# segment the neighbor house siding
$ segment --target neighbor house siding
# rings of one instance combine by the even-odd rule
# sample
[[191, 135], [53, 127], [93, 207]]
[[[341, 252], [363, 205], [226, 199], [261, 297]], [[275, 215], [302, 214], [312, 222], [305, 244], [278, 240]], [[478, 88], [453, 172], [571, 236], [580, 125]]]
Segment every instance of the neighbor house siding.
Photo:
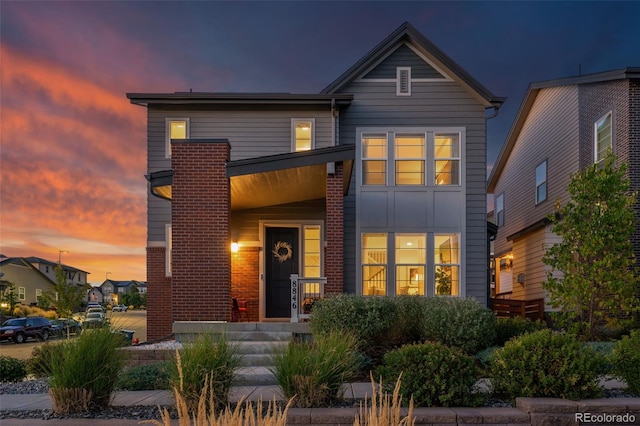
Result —
[[[501, 174], [494, 191], [495, 196], [504, 193], [505, 224], [499, 228], [494, 248], [495, 253], [499, 256], [511, 250], [513, 243], [506, 238], [542, 220], [554, 210], [554, 205], [557, 199], [564, 203], [568, 200], [566, 188], [570, 180], [571, 173], [578, 170], [578, 89], [574, 86], [562, 86], [540, 90], [510, 155], [509, 160]], [[547, 200], [537, 205], [535, 201], [535, 168], [546, 158], [547, 162]], [[514, 256], [514, 267], [518, 262], [518, 258]]]
[[[464, 244], [463, 257], [466, 291], [463, 286], [463, 294], [475, 297], [482, 303], [486, 302], [487, 269], [486, 226], [486, 122], [484, 108], [470, 93], [454, 82], [421, 83], [417, 82], [412, 83], [412, 96], [397, 96], [395, 83], [361, 81], [352, 82], [343, 91], [354, 95], [350, 108], [341, 113], [341, 143], [356, 143], [357, 129], [381, 127], [390, 128], [415, 127], [436, 128], [448, 127], [464, 129], [464, 140], [462, 162], [465, 168], [462, 172], [462, 186], [453, 192], [462, 192], [459, 207], [465, 211], [457, 227], [450, 232], [460, 232]], [[345, 247], [345, 257], [348, 267], [345, 271], [346, 289], [352, 281], [355, 287], [356, 268], [359, 268], [357, 252], [358, 229], [363, 218], [358, 218], [355, 211], [356, 193], [354, 185], [345, 200], [345, 236], [353, 239], [351, 245]], [[384, 197], [395, 205], [394, 190]], [[432, 193], [445, 194], [447, 189], [435, 189]], [[433, 161], [433, 154], [429, 153], [427, 161]], [[433, 198], [429, 198], [426, 202], [433, 206]], [[389, 223], [389, 231], [398, 224]], [[397, 194], [411, 194], [404, 189]], [[423, 232], [427, 232], [426, 217]], [[375, 211], [384, 213], [384, 208]], [[355, 171], [361, 166], [356, 163]], [[351, 182], [358, 186], [358, 180]], [[364, 213], [365, 207], [358, 210]], [[437, 228], [430, 228], [429, 233]]]
[[[545, 297], [545, 293], [540, 284], [546, 280], [546, 268], [541, 259], [544, 253], [548, 235], [550, 232], [549, 227], [542, 227], [513, 241], [513, 255], [514, 259], [513, 268], [513, 281], [512, 298], [519, 300], [529, 300], [543, 298]], [[522, 273], [524, 278], [524, 283], [518, 283], [517, 278]]]

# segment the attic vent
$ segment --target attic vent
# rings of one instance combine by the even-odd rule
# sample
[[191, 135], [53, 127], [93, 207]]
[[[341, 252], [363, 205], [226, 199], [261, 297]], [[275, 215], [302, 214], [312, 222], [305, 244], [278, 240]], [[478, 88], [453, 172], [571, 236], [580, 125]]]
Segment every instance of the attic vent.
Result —
[[397, 67], [397, 96], [411, 96], [411, 67]]

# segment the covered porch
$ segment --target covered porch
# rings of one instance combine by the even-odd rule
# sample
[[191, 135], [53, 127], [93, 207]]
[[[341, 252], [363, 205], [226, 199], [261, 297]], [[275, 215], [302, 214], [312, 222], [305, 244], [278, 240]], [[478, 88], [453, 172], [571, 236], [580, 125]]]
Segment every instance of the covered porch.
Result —
[[[306, 319], [311, 302], [327, 293], [343, 292], [343, 197], [347, 193], [353, 167], [354, 145], [344, 145], [229, 162], [230, 147], [227, 140], [189, 140], [172, 141], [172, 169], [150, 174], [148, 178], [152, 194], [171, 201], [170, 289], [164, 293], [170, 298], [170, 307], [166, 302], [162, 315], [169, 315], [165, 328], [181, 321], [214, 321], [231, 322], [234, 318], [232, 299], [245, 300], [247, 309], [244, 320], [252, 322], [297, 322]], [[306, 268], [310, 252], [304, 248], [316, 242], [316, 268]], [[194, 156], [202, 161], [200, 166], [192, 164]]]

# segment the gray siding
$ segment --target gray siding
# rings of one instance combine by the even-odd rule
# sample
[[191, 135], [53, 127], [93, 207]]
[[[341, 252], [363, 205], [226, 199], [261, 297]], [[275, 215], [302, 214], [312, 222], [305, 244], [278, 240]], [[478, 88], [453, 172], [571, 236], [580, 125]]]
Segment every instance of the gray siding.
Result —
[[372, 70], [366, 74], [361, 78], [368, 79], [396, 79], [396, 67], [411, 67], [411, 73], [412, 79], [421, 78], [445, 78], [440, 73], [428, 64], [406, 45], [402, 45], [390, 55], [381, 62]]
[[[296, 118], [315, 118], [315, 148], [331, 146], [333, 142], [331, 133], [332, 123], [330, 111], [317, 111], [305, 109], [295, 110], [262, 110], [258, 111], [241, 109], [225, 110], [173, 110], [148, 108], [148, 160], [147, 169], [149, 173], [171, 169], [171, 160], [165, 156], [165, 134], [166, 118], [189, 118], [190, 139], [213, 138], [227, 138], [231, 146], [231, 160], [236, 160], [291, 152], [291, 119]], [[171, 213], [170, 202], [148, 195], [148, 241], [164, 241], [165, 224], [170, 223]]]
[[[462, 187], [467, 192], [462, 194], [465, 213], [460, 231], [466, 244], [463, 249], [466, 295], [477, 298], [481, 303], [486, 303], [487, 275], [486, 210], [486, 122], [483, 105], [466, 90], [454, 82], [436, 82], [412, 83], [412, 96], [396, 96], [396, 83], [359, 81], [354, 82], [344, 89], [344, 93], [353, 93], [354, 99], [350, 107], [341, 114], [340, 131], [341, 143], [356, 143], [356, 129], [363, 127], [454, 127], [466, 129], [466, 150], [462, 153], [464, 166]], [[355, 181], [352, 181], [351, 191], [345, 201], [345, 238], [354, 238], [345, 242], [345, 288], [354, 288], [358, 285], [354, 282], [358, 269], [356, 248], [358, 237], [356, 230], [363, 219], [356, 217], [356, 200]], [[428, 213], [433, 211], [433, 198], [427, 198], [423, 204]], [[353, 174], [357, 175], [358, 163]], [[422, 232], [428, 232], [425, 226]]]
[[[539, 93], [496, 185], [494, 196], [504, 193], [505, 223], [499, 230], [495, 244], [495, 255], [500, 255], [512, 249], [512, 243], [505, 238], [538, 222], [554, 211], [554, 202], [559, 198], [564, 204], [568, 199], [566, 191], [572, 173], [578, 170], [578, 90], [576, 86], [562, 86], [552, 88], [542, 89]], [[547, 158], [547, 200], [537, 205], [535, 203], [535, 167]]]

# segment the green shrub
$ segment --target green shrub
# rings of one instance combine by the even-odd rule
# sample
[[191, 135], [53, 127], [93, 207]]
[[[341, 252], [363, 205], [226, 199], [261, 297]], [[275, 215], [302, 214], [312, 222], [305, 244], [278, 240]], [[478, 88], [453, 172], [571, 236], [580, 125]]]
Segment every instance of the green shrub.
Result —
[[169, 389], [169, 370], [170, 366], [168, 362], [157, 363], [133, 367], [125, 370], [119, 379], [116, 385], [118, 389], [131, 391], [146, 390], [156, 390]]
[[351, 382], [358, 370], [358, 356], [355, 350], [357, 345], [355, 337], [349, 333], [330, 332], [316, 336], [312, 342], [291, 342], [283, 351], [274, 353], [272, 360], [274, 366], [271, 370], [276, 378], [286, 398], [296, 397], [292, 404], [299, 407], [315, 407], [328, 406], [333, 402], [342, 398], [345, 383]]
[[23, 380], [27, 376], [26, 363], [24, 360], [22, 360], [8, 356], [0, 355], [0, 382], [18, 382]]
[[483, 404], [483, 396], [476, 390], [477, 372], [473, 358], [464, 354], [458, 349], [448, 347], [438, 342], [427, 342], [423, 344], [406, 345], [386, 354], [384, 358], [384, 365], [378, 368], [377, 375], [382, 377], [383, 382], [387, 391], [391, 390], [402, 373], [400, 391], [406, 405], [412, 396], [415, 404], [422, 407], [437, 406], [477, 406]]
[[396, 321], [393, 327], [393, 337], [394, 343], [398, 346], [413, 343], [418, 343], [423, 340], [422, 325], [422, 318], [425, 307], [425, 303], [426, 298], [422, 296], [406, 295], [401, 295], [393, 299], [396, 309]]
[[120, 334], [111, 332], [108, 328], [98, 328], [82, 333], [78, 338], [59, 343], [55, 349], [43, 351], [43, 358], [42, 371], [50, 373], [50, 392], [56, 413], [69, 413], [103, 408], [108, 406], [117, 381], [127, 362], [126, 353], [118, 349], [127, 343]]
[[630, 391], [636, 394], [640, 394], [640, 330], [631, 331], [630, 336], [626, 336], [613, 347], [611, 359], [613, 364], [613, 373], [618, 377], [624, 380], [627, 384]]
[[391, 343], [389, 338], [397, 322], [396, 317], [396, 309], [394, 298], [384, 297], [370, 297], [345, 294], [340, 294], [318, 300], [315, 304], [310, 319], [310, 328], [314, 336], [333, 332], [353, 334], [358, 343], [358, 348], [375, 360], [379, 359], [389, 347]]
[[194, 342], [183, 344], [183, 348], [178, 352], [178, 356], [170, 365], [169, 382], [172, 389], [177, 389], [186, 400], [190, 410], [196, 409], [198, 400], [205, 385], [211, 382], [213, 394], [216, 400], [217, 409], [227, 405], [230, 390], [236, 380], [235, 369], [240, 365], [241, 357], [238, 345], [229, 343], [224, 335], [217, 336], [210, 333], [199, 334]]
[[433, 297], [424, 299], [422, 315], [422, 341], [438, 341], [448, 346], [460, 348], [465, 354], [474, 354], [481, 350], [490, 346], [495, 338], [495, 316], [490, 310], [471, 299], [448, 297]]
[[541, 321], [534, 321], [519, 316], [511, 318], [507, 317], [497, 319], [496, 326], [496, 334], [495, 345], [502, 346], [510, 339], [524, 334], [541, 330], [547, 328], [545, 323]]
[[513, 400], [517, 397], [546, 397], [574, 399], [600, 397], [602, 393], [599, 377], [604, 371], [605, 362], [602, 356], [576, 339], [573, 335], [563, 334], [547, 329], [521, 336], [507, 342], [504, 347], [496, 351], [492, 359], [491, 380], [494, 393]]
[[37, 378], [44, 378], [49, 377], [53, 374], [49, 369], [50, 362], [48, 360], [53, 356], [52, 351], [61, 351], [63, 347], [62, 345], [55, 343], [47, 343], [33, 348], [31, 357], [27, 361], [27, 372]]

